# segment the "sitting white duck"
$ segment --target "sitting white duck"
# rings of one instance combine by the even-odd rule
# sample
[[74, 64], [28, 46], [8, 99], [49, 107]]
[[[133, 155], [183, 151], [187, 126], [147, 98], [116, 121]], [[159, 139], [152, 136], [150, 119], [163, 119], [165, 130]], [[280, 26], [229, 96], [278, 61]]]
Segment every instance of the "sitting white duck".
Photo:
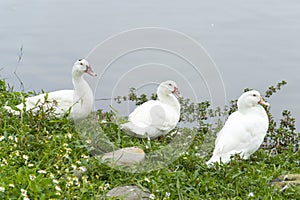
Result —
[[208, 165], [215, 162], [220, 163], [220, 162], [227, 163], [230, 161], [230, 157], [236, 154], [240, 154], [241, 158], [247, 159], [259, 148], [263, 141], [268, 129], [269, 123], [268, 117], [266, 111], [261, 105], [269, 106], [269, 104], [265, 102], [258, 91], [253, 90], [243, 93], [239, 98], [237, 104], [238, 110], [230, 115], [226, 121], [224, 126], [218, 134], [215, 143], [215, 148], [212, 156], [210, 160], [205, 163]]
[[135, 137], [142, 138], [147, 138], [154, 139], [160, 136], [167, 134], [170, 130], [174, 129], [178, 122], [180, 118], [180, 103], [176, 97], [180, 96], [177, 85], [174, 81], [168, 80], [160, 84], [157, 91], [158, 100], [151, 100], [144, 103], [136, 108], [129, 116], [129, 122], [121, 125], [121, 128], [125, 130], [125, 132]]
[[16, 115], [18, 115], [22, 112], [25, 106], [26, 111], [33, 110], [31, 111], [36, 112], [41, 105], [45, 109], [54, 108], [53, 113], [60, 117], [70, 111], [70, 118], [74, 120], [82, 119], [88, 116], [88, 114], [92, 112], [94, 104], [94, 98], [93, 93], [87, 82], [83, 79], [83, 74], [86, 73], [92, 76], [97, 76], [92, 70], [88, 62], [84, 59], [80, 59], [74, 63], [72, 70], [72, 82], [75, 90], [64, 90], [54, 91], [49, 93], [45, 93], [35, 96], [25, 98], [25, 105], [22, 103], [16, 106], [20, 111], [14, 110], [11, 107], [7, 106], [4, 107], [10, 112]]

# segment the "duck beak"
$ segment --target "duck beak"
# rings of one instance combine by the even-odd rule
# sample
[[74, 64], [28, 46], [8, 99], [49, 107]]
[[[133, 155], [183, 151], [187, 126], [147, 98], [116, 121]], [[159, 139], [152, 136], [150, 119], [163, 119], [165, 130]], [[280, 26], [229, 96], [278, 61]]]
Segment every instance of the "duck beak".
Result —
[[178, 98], [179, 98], [183, 97], [181, 96], [179, 91], [177, 87], [175, 87], [172, 93]]
[[261, 97], [259, 102], [257, 102], [261, 105], [268, 106], [266, 107], [270, 106], [270, 104], [264, 101], [262, 97]]
[[98, 75], [97, 74], [93, 72], [93, 69], [92, 71], [91, 66], [87, 66], [87, 70], [86, 68], [85, 72], [94, 77]]

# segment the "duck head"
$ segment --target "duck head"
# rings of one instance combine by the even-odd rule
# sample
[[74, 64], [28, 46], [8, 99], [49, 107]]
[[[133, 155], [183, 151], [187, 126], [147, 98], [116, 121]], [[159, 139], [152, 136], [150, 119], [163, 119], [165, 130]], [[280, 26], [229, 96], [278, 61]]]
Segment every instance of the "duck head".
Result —
[[258, 91], [254, 90], [253, 90], [246, 92], [241, 95], [238, 100], [237, 104], [239, 109], [248, 108], [254, 107], [258, 105], [262, 105], [269, 106], [270, 104], [264, 101], [261, 95]]
[[81, 76], [85, 73], [86, 73], [92, 76], [97, 76], [97, 74], [93, 72], [93, 71], [89, 63], [84, 59], [80, 59], [74, 63], [72, 71], [73, 76]]
[[165, 96], [172, 94], [174, 94], [177, 98], [181, 97], [181, 96], [176, 83], [174, 81], [170, 80], [163, 82], [159, 85], [158, 90], [158, 96], [163, 95], [167, 95]]

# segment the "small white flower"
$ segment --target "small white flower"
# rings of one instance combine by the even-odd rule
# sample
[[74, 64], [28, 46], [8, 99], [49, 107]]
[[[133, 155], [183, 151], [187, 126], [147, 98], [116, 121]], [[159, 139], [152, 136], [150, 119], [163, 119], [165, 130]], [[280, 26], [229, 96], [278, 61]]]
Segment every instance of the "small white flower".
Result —
[[70, 181], [66, 183], [66, 187], [69, 187], [73, 185], [73, 182]]
[[70, 158], [68, 154], [64, 154], [63, 157], [67, 159], [69, 159]]
[[9, 140], [13, 140], [14, 138], [14, 137], [10, 135], [8, 138]]
[[16, 186], [13, 184], [9, 184], [9, 188], [10, 187], [14, 188]]
[[30, 180], [35, 180], [36, 178], [36, 176], [34, 175], [29, 175]]
[[72, 180], [76, 182], [78, 182], [78, 177], [73, 177]]
[[0, 137], [0, 142], [4, 140], [6, 138], [3, 136]]
[[18, 156], [20, 156], [20, 152], [17, 150], [16, 152], [15, 150], [15, 155]]
[[104, 186], [104, 190], [110, 189], [109, 188], [110, 186], [107, 182]]
[[44, 170], [38, 170], [37, 172], [41, 174], [46, 174], [48, 173]]
[[150, 199], [154, 200], [155, 199], [155, 195], [154, 194], [150, 194], [149, 196], [149, 200]]
[[4, 187], [0, 187], [0, 192], [5, 192], [5, 188]]
[[91, 144], [91, 140], [86, 140], [87, 145], [88, 144]]
[[81, 164], [81, 161], [77, 160], [76, 163], [77, 164]]
[[50, 176], [50, 178], [54, 179], [55, 177], [51, 172], [49, 176]]
[[25, 155], [21, 156], [24, 158], [22, 159], [28, 160], [29, 158], [29, 156]]
[[254, 193], [252, 192], [251, 191], [248, 195], [248, 197], [254, 197]]
[[76, 170], [77, 168], [77, 166], [73, 164], [70, 166], [74, 169], [72, 170]]
[[33, 167], [35, 165], [31, 163], [30, 164], [29, 162], [28, 167]]
[[83, 166], [79, 167], [79, 170], [83, 172], [86, 172], [87, 170], [87, 168]]
[[22, 188], [21, 189], [21, 194], [23, 197], [27, 197], [27, 190], [26, 190]]
[[89, 183], [88, 178], [87, 176], [83, 176], [82, 179], [85, 184], [88, 184]]
[[59, 196], [62, 194], [59, 192], [54, 193]]
[[29, 200], [31, 199], [27, 196], [22, 199], [24, 200]]
[[61, 189], [57, 184], [55, 188], [57, 191], [61, 191]]
[[84, 154], [82, 154], [81, 157], [86, 159], [90, 157]]
[[201, 157], [201, 154], [199, 153], [194, 154], [198, 157]]
[[170, 197], [171, 194], [168, 192], [165, 193], [166, 197]]
[[58, 184], [59, 184], [59, 181], [55, 179], [53, 179], [53, 183]]
[[69, 133], [65, 136], [70, 139], [72, 138], [72, 134], [70, 133]]
[[149, 178], [146, 177], [144, 180], [149, 183], [150, 182]]
[[[8, 164], [7, 160], [4, 158], [3, 157], [2, 162], [5, 166], [6, 165]], [[3, 166], [2, 164], [1, 166]]]

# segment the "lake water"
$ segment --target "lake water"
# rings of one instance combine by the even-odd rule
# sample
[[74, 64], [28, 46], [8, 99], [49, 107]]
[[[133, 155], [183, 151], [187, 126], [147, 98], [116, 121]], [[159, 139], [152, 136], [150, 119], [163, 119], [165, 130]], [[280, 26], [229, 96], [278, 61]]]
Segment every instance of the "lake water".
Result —
[[[296, 119], [300, 119], [300, 95], [299, 91], [300, 57], [300, 2], [296, 0], [284, 1], [279, 0], [265, 1], [256, 0], [248, 1], [229, 0], [225, 1], [218, 0], [206, 1], [202, 0], [184, 1], [161, 1], [157, 0], [149, 1], [144, 0], [134, 1], [109, 1], [95, 0], [85, 1], [31, 0], [25, 1], [5, 0], [0, 2], [0, 44], [1, 76], [18, 91], [20, 84], [13, 72], [16, 68], [21, 45], [23, 48], [23, 54], [17, 72], [24, 84], [25, 90], [50, 91], [59, 89], [72, 88], [70, 71], [75, 60], [86, 56], [94, 68], [101, 76], [97, 79], [85, 76], [96, 92], [96, 98], [109, 98], [113, 96], [125, 95], [130, 87], [140, 88], [139, 92], [151, 93], [155, 91], [156, 83], [168, 79], [176, 80], [180, 88], [182, 95], [197, 100], [212, 100], [217, 105], [221, 105], [239, 96], [245, 87], [254, 88], [263, 92], [270, 86], [284, 79], [288, 82], [287, 86], [268, 100], [271, 104], [271, 111], [277, 119], [283, 109], [291, 110]], [[201, 73], [196, 73], [192, 65], [181, 57], [170, 52], [177, 48], [186, 50], [187, 55], [203, 62], [197, 65]], [[138, 45], [144, 47], [152, 44], [167, 46], [169, 51], [163, 51], [157, 48], [146, 48], [130, 52], [117, 59], [119, 50], [125, 51]], [[184, 35], [202, 45], [205, 50], [198, 50], [178, 38]], [[110, 101], [97, 101], [96, 108], [109, 109]], [[204, 71], [207, 66], [214, 69], [212, 77], [207, 77]], [[128, 40], [122, 37], [129, 29], [133, 31]], [[135, 35], [135, 30], [146, 30], [143, 34]], [[107, 42], [107, 39], [117, 34], [122, 35]], [[161, 27], [154, 29], [141, 29], [144, 27]], [[99, 43], [103, 44], [91, 52]], [[210, 55], [205, 57], [205, 51]], [[159, 31], [151, 34], [153, 30]], [[107, 59], [112, 55], [112, 60]]]

